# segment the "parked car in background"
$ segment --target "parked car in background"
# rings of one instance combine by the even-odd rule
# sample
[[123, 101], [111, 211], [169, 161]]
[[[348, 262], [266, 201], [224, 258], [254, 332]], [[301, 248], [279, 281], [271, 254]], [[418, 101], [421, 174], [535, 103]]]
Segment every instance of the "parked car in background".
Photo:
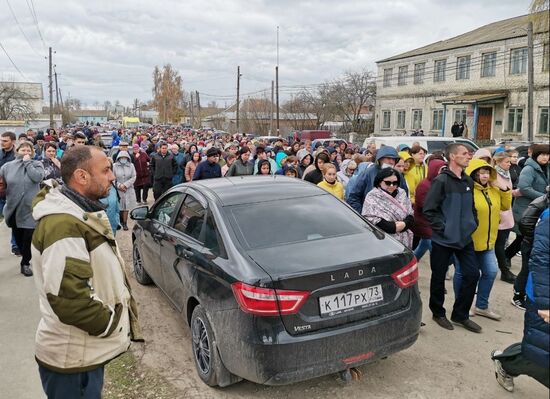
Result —
[[[303, 181], [282, 176], [246, 176], [195, 181], [173, 187], [152, 205], [135, 208], [130, 215], [136, 222], [132, 233], [134, 270], [137, 281], [142, 284], [155, 283], [190, 327], [192, 338], [190, 343], [197, 372], [203, 382], [211, 386], [225, 386], [243, 379], [266, 385], [282, 385], [341, 371], [380, 359], [411, 346], [418, 338], [421, 315], [421, 301], [417, 284], [418, 272], [416, 261], [411, 251], [369, 223], [347, 205], [318, 187]], [[319, 216], [326, 213], [331, 208], [330, 222]]]
[[348, 143], [345, 139], [335, 138], [331, 138], [329, 139], [317, 139], [312, 142], [312, 148], [316, 149], [319, 145], [320, 146], [326, 147], [332, 143], [337, 146], [338, 146], [342, 143]]
[[398, 145], [403, 144], [410, 146], [417, 142], [431, 154], [435, 151], [444, 150], [446, 146], [452, 143], [459, 143], [465, 145], [472, 153], [478, 150], [480, 148], [476, 144], [469, 139], [458, 137], [420, 136], [375, 136], [366, 138], [363, 144], [365, 148], [371, 143], [375, 143], [377, 149], [383, 145], [387, 145], [396, 148]]

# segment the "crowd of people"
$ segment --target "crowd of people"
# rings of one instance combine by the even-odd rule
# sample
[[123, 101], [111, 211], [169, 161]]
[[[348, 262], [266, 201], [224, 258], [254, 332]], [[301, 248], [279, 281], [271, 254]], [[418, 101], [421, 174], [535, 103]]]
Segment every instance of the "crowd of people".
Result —
[[[474, 153], [462, 144], [451, 144], [444, 150], [430, 154], [420, 144], [376, 147], [373, 143], [366, 148], [335, 142], [313, 148], [310, 141], [289, 142], [281, 138], [272, 143], [240, 135], [215, 135], [212, 131], [153, 127], [146, 130], [120, 128], [112, 132], [112, 146], [109, 151], [101, 140], [100, 129], [91, 126], [71, 129], [49, 129], [44, 133], [30, 130], [18, 137], [12, 132], [3, 132], [0, 154], [0, 204], [7, 224], [12, 230], [12, 253], [21, 256], [21, 274], [31, 277], [31, 242], [36, 223], [32, 215], [33, 199], [45, 182], [51, 179], [62, 186], [64, 153], [80, 145], [103, 148], [110, 158], [114, 181], [102, 201], [107, 210], [113, 235], [120, 229], [128, 230], [128, 213], [134, 207], [147, 203], [151, 189], [155, 201], [174, 185], [204, 179], [256, 175], [284, 175], [314, 184], [345, 202], [372, 223], [413, 251], [418, 261], [429, 251], [431, 272], [429, 304], [435, 323], [451, 331], [456, 324], [478, 334], [483, 328], [470, 317], [477, 315], [500, 321], [503, 309], [499, 310], [491, 303], [491, 290], [500, 268], [500, 279], [515, 286], [511, 303], [519, 309], [534, 309], [531, 292], [530, 255], [536, 239], [535, 226], [540, 215], [548, 206], [549, 144], [534, 144], [529, 149], [529, 156], [522, 162], [513, 148], [502, 146], [492, 151], [481, 149]], [[445, 308], [445, 283], [451, 264], [454, 268], [453, 286], [455, 299], [449, 322]], [[517, 277], [511, 270], [511, 259], [521, 250], [522, 268]], [[513, 230], [514, 240], [509, 242]]]

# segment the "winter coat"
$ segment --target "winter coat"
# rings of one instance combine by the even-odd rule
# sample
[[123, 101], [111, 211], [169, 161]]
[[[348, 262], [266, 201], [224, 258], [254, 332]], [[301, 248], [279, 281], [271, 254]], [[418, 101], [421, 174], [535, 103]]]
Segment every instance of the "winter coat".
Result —
[[133, 160], [133, 164], [135, 168], [136, 172], [136, 179], [134, 183], [134, 187], [138, 188], [147, 187], [151, 185], [151, 176], [149, 168], [150, 158], [144, 150], [140, 150], [139, 157], [134, 155]]
[[529, 263], [529, 273], [526, 292], [527, 294], [527, 305], [524, 326], [524, 335], [522, 343], [522, 354], [527, 359], [542, 367], [548, 368], [550, 361], [549, 347], [550, 335], [550, 324], [546, 323], [537, 312], [539, 310], [548, 310], [550, 307], [550, 247], [549, 243], [550, 239], [550, 212], [547, 208], [542, 214], [540, 219], [536, 227], [533, 246]]
[[550, 193], [549, 193], [536, 199], [532, 201], [524, 212], [519, 223], [519, 231], [523, 236], [523, 240], [522, 245], [526, 245], [530, 249], [532, 248], [534, 233], [537, 222], [541, 214], [545, 209], [549, 207], [550, 203]]
[[521, 192], [522, 196], [516, 198], [514, 202], [513, 209], [514, 221], [518, 222], [530, 202], [546, 193], [546, 186], [549, 184], [548, 179], [548, 173], [549, 163], [544, 167], [548, 170], [545, 176], [541, 166], [536, 161], [529, 157], [526, 162], [524, 167], [520, 175], [518, 183], [518, 188]]
[[62, 193], [55, 181], [50, 180], [35, 198], [33, 205], [33, 217], [38, 221], [32, 243], [33, 271], [42, 315], [35, 338], [35, 357], [39, 364], [58, 373], [76, 373], [95, 369], [128, 350], [131, 340], [142, 340], [137, 317], [137, 306], [132, 294], [122, 258], [105, 211], [85, 212], [79, 205]]
[[458, 249], [462, 249], [472, 242], [472, 234], [477, 228], [477, 219], [473, 196], [473, 181], [464, 171], [459, 178], [449, 168], [444, 168], [439, 175], [434, 178], [425, 200], [423, 208], [424, 215], [432, 227], [432, 241], [442, 246]]
[[[3, 209], [3, 215], [9, 227], [15, 227], [29, 229], [34, 229], [36, 224], [32, 216], [32, 201], [34, 197], [40, 189], [40, 184], [44, 177], [44, 169], [41, 161], [31, 160], [23, 160], [22, 156], [17, 156], [16, 159], [3, 165], [0, 169], [0, 176], [4, 181], [6, 185], [6, 203]], [[11, 224], [12, 215], [15, 215], [15, 225]]]
[[43, 180], [55, 179], [60, 183], [62, 183], [61, 173], [60, 168], [56, 165], [48, 158], [44, 158], [41, 160], [44, 170], [44, 176]]
[[[120, 200], [119, 201], [119, 207], [121, 211], [130, 210], [136, 206], [136, 201], [134, 187], [134, 183], [136, 179], [136, 173], [134, 165], [129, 160], [124, 165], [120, 160], [124, 157], [119, 156], [113, 167], [113, 173], [116, 179], [116, 184]], [[127, 190], [123, 191], [117, 187], [121, 184], [125, 186]]]
[[117, 188], [113, 185], [110, 189], [109, 194], [106, 198], [103, 198], [99, 201], [103, 204], [108, 206], [105, 211], [109, 220], [114, 236], [116, 236], [117, 229], [119, 228], [120, 218], [120, 213], [119, 200], [119, 196]]
[[180, 152], [176, 153], [178, 154], [173, 154], [177, 165], [176, 173], [174, 175], [172, 179], [172, 185], [176, 185], [185, 182], [184, 177], [184, 154]]
[[[347, 203], [359, 213], [361, 213], [364, 200], [369, 191], [373, 189], [374, 180], [376, 176], [381, 169], [379, 162], [381, 158], [390, 157], [397, 160], [399, 157], [396, 150], [389, 146], [382, 146], [377, 152], [376, 157], [376, 161], [373, 166], [365, 169], [358, 175], [356, 184], [347, 192]], [[409, 193], [405, 179], [400, 175], [400, 186], [408, 195]]]
[[[267, 158], [270, 164], [270, 171], [271, 175], [274, 175], [277, 170], [278, 169], [277, 164], [272, 158]], [[256, 159], [254, 163], [254, 168], [253, 173], [254, 175], [258, 174], [258, 166], [260, 159]]]
[[437, 159], [430, 161], [428, 168], [428, 174], [427, 178], [422, 180], [416, 188], [415, 199], [415, 203], [413, 204], [415, 224], [412, 228], [414, 235], [424, 239], [430, 239], [432, 235], [432, 229], [430, 224], [423, 213], [423, 208], [426, 197], [434, 178], [438, 175], [441, 168], [445, 165], [444, 161]]
[[15, 146], [14, 146], [11, 151], [7, 151], [7, 152], [2, 149], [0, 149], [0, 167], [1, 167], [6, 163], [14, 160], [15, 158]]
[[327, 181], [323, 179], [324, 180], [317, 184], [317, 186], [328, 192], [333, 195], [339, 199], [343, 201], [344, 199], [344, 189], [342, 184], [338, 181], [336, 181], [332, 184], [328, 183]]
[[[511, 206], [512, 196], [510, 189], [502, 190], [497, 187], [494, 187], [489, 183], [486, 187], [474, 181], [474, 203], [478, 221], [478, 225], [472, 236], [475, 251], [485, 251], [493, 249], [496, 241], [500, 219], [500, 212], [509, 210]], [[465, 171], [470, 177], [478, 168], [485, 167], [491, 169], [490, 182], [496, 181], [496, 171], [485, 161], [481, 159], [472, 159]]]
[[177, 164], [172, 153], [169, 152], [164, 156], [159, 153], [153, 153], [151, 156], [150, 167], [153, 180], [162, 180], [160, 179], [172, 180], [173, 176], [177, 173]]
[[187, 182], [189, 182], [193, 180], [193, 177], [196, 170], [197, 166], [200, 162], [200, 161], [196, 163], [192, 161], [190, 161], [186, 164], [185, 168], [185, 172], [184, 174], [186, 183]]
[[207, 159], [198, 163], [197, 167], [193, 176], [193, 181], [199, 180], [213, 178], [221, 177], [221, 166], [217, 163], [210, 163]]
[[243, 176], [252, 175], [254, 170], [254, 163], [250, 162], [243, 163], [241, 158], [239, 156], [233, 163], [229, 168], [225, 176], [226, 177], [239, 176]]
[[[514, 225], [513, 213], [511, 207], [508, 209], [500, 212], [500, 217], [499, 230], [504, 230], [513, 229]], [[511, 178], [509, 178], [501, 174], [497, 171], [496, 185], [502, 190], [513, 190], [513, 186]]]

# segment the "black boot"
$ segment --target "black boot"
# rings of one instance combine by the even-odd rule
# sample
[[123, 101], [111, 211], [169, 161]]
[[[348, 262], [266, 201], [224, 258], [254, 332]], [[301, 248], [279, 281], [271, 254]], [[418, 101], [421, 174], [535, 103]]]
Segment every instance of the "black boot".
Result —
[[514, 283], [516, 279], [516, 275], [513, 273], [508, 269], [504, 269], [502, 270], [501, 271], [501, 280], [508, 283], [513, 284], [515, 284]]
[[33, 276], [33, 273], [30, 265], [21, 265], [21, 274], [22, 274], [27, 277], [29, 277]]

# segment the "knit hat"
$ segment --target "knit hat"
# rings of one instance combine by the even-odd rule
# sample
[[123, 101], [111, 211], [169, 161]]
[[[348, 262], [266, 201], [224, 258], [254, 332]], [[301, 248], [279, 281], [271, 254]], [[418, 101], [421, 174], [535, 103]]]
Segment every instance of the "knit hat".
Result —
[[129, 153], [126, 151], [119, 151], [118, 155], [117, 156], [117, 161], [121, 158], [126, 157], [126, 158], [130, 159]]
[[475, 153], [474, 152], [473, 159], [490, 158], [490, 159], [492, 158], [491, 154], [489, 150], [484, 148], [480, 148]]

